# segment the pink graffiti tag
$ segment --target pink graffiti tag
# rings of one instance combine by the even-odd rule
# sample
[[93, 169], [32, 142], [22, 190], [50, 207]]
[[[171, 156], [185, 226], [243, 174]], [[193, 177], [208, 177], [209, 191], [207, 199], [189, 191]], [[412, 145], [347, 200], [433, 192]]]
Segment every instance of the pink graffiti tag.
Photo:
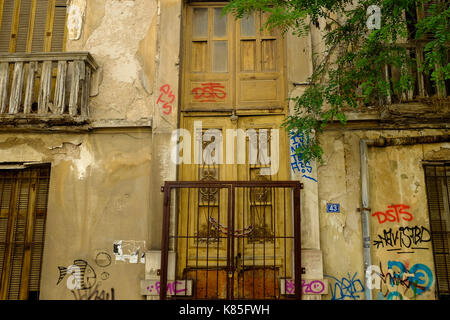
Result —
[[214, 103], [218, 101], [216, 100], [224, 100], [227, 96], [226, 92], [224, 91], [225, 87], [219, 83], [203, 83], [202, 82], [201, 87], [194, 88], [192, 91], [195, 100], [200, 100], [201, 103], [209, 102]]
[[[180, 286], [184, 284], [184, 282], [180, 281], [175, 281], [171, 282], [168, 282], [167, 285], [167, 293], [170, 295], [175, 295], [181, 293], [185, 293], [186, 291], [186, 287], [176, 290], [177, 285]], [[154, 289], [159, 296], [160, 292], [160, 282], [156, 282], [154, 286], [148, 286], [147, 289], [150, 293], [152, 293]]]
[[165, 115], [170, 115], [173, 111], [173, 104], [176, 98], [171, 89], [170, 85], [166, 84], [160, 88], [161, 95], [159, 97], [157, 101], [157, 104], [163, 104], [162, 108]]
[[[318, 280], [314, 280], [310, 282], [306, 282], [306, 280], [302, 280], [302, 289], [304, 294], [319, 294], [323, 293], [325, 289], [325, 285], [322, 281]], [[287, 280], [285, 281], [286, 289], [286, 293], [289, 294], [295, 294], [295, 282], [292, 280]]]

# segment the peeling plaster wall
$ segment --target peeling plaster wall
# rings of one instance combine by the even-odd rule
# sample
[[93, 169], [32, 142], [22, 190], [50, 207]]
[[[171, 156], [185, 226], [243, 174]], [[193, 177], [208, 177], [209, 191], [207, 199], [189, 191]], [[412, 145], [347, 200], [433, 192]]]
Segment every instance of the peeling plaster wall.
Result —
[[[162, 217], [162, 200], [160, 188], [167, 180], [176, 180], [176, 167], [170, 161], [170, 142], [172, 130], [177, 128], [179, 67], [180, 63], [181, 21], [182, 0], [73, 0], [72, 5], [86, 6], [80, 34], [73, 30], [72, 35], [67, 41], [66, 51], [86, 51], [91, 53], [100, 67], [98, 72], [99, 86], [93, 91], [90, 104], [92, 131], [75, 133], [68, 131], [29, 133], [23, 131], [14, 134], [0, 133], [0, 164], [10, 162], [34, 162], [51, 164], [51, 176], [45, 246], [42, 271], [41, 299], [81, 299], [92, 293], [96, 296], [120, 299], [145, 299], [140, 293], [140, 280], [144, 279], [144, 264], [115, 263], [113, 244], [119, 241], [145, 243], [141, 251], [160, 248]], [[70, 281], [70, 268], [87, 262], [87, 269], [95, 273], [98, 286], [74, 295], [66, 286], [66, 281]], [[164, 85], [170, 86], [170, 91], [175, 97], [172, 113], [168, 116], [156, 107]], [[102, 257], [102, 263], [98, 263], [98, 254]], [[149, 119], [152, 123], [152, 129], [148, 128]]]
[[91, 99], [91, 114], [93, 120], [120, 120], [135, 121], [152, 117], [154, 105], [153, 92], [153, 84], [155, 75], [156, 25], [158, 4], [156, 0], [88, 0], [86, 9], [85, 20], [83, 25], [81, 37], [77, 40], [68, 40], [66, 51], [87, 51], [91, 53], [101, 68], [101, 81], [98, 95]]
[[[115, 299], [144, 299], [140, 294], [140, 280], [144, 279], [144, 266], [140, 264], [115, 264], [112, 244], [119, 240], [146, 241], [146, 250], [160, 250], [163, 203], [160, 188], [165, 181], [177, 179], [177, 167], [170, 162], [170, 141], [172, 130], [178, 127], [181, 26], [182, 0], [88, 0], [80, 38], [68, 41], [66, 51], [89, 51], [100, 66], [101, 80], [98, 92], [91, 100], [92, 122], [109, 121], [112, 125], [126, 122], [132, 128], [95, 130], [89, 133], [0, 134], [0, 162], [28, 162], [51, 163], [52, 168], [41, 291], [41, 299], [73, 299], [74, 295], [66, 287], [66, 278], [57, 285], [60, 267], [69, 267], [77, 258], [87, 261], [95, 270], [102, 289], [111, 294], [114, 288]], [[325, 164], [311, 163], [311, 177], [318, 182], [304, 178], [300, 172], [292, 173], [290, 178], [306, 184], [301, 197], [302, 223], [302, 259], [305, 270], [304, 279], [326, 279], [329, 284], [328, 296], [304, 295], [304, 299], [364, 299], [364, 276], [361, 219], [360, 139], [442, 134], [444, 130], [387, 130], [383, 131], [335, 130], [326, 132], [320, 137], [324, 151]], [[427, 201], [421, 160], [450, 160], [450, 144], [434, 144], [369, 149], [370, 189], [372, 213], [385, 212], [393, 205], [406, 205], [414, 220], [379, 223], [377, 216], [371, 216], [372, 263], [387, 273], [389, 261], [399, 262], [394, 268], [403, 265], [409, 272], [416, 265], [429, 267], [435, 279], [433, 258], [429, 243], [423, 244], [428, 247], [405, 255], [374, 245], [373, 241], [386, 230], [422, 226], [429, 229]], [[319, 31], [314, 29], [310, 38], [300, 38], [287, 34], [287, 79], [289, 97], [301, 96], [313, 67], [312, 52], [321, 54], [324, 48]], [[174, 97], [172, 113], [166, 115], [158, 103], [164, 88], [169, 88]], [[435, 281], [423, 292], [402, 294], [403, 298], [434, 299]], [[397, 298], [395, 288], [386, 289], [386, 284], [380, 281], [380, 290], [374, 290], [374, 298]], [[137, 129], [142, 120], [152, 118], [153, 130]], [[327, 203], [340, 203], [340, 213], [327, 213]], [[106, 262], [108, 255], [112, 260], [109, 266], [98, 260], [99, 253]]]
[[[291, 170], [291, 179], [301, 181], [305, 187], [302, 191], [301, 205], [302, 223], [302, 265], [305, 269], [303, 279], [322, 278], [328, 281], [328, 295], [304, 295], [304, 299], [343, 300], [364, 300], [366, 287], [363, 251], [363, 241], [361, 211], [361, 184], [360, 139], [374, 139], [382, 136], [387, 138], [449, 134], [446, 129], [401, 130], [376, 130], [367, 125], [367, 130], [354, 129], [350, 122], [348, 127], [328, 130], [319, 137], [324, 151], [324, 164], [309, 163], [308, 179], [300, 170]], [[432, 249], [427, 232], [430, 228], [428, 216], [427, 198], [422, 160], [450, 160], [450, 143], [380, 148], [369, 148], [371, 248], [373, 270], [371, 274], [373, 299], [435, 299], [436, 279]], [[287, 34], [287, 78], [290, 98], [300, 96], [307, 87], [307, 81], [312, 71], [314, 54], [319, 61], [325, 50], [321, 29], [312, 28], [311, 36], [300, 39]], [[395, 205], [404, 205], [403, 211], [410, 213], [414, 219], [379, 223], [376, 213], [401, 208]], [[412, 231], [416, 236], [418, 250], [405, 245], [399, 250], [400, 239], [392, 247], [389, 242], [396, 236], [400, 237], [402, 231], [404, 243], [408, 244]], [[349, 120], [378, 119], [378, 115], [351, 114]], [[340, 213], [327, 212], [327, 204], [340, 204]], [[408, 288], [409, 280], [419, 282], [418, 286]], [[294, 106], [291, 101], [290, 106], [291, 113]]]
[[[373, 271], [373, 299], [411, 299], [424, 300], [435, 299], [435, 274], [431, 243], [428, 234], [421, 228], [430, 229], [428, 213], [426, 188], [422, 160], [438, 160], [449, 159], [450, 143], [438, 144], [388, 147], [384, 148], [369, 148], [371, 248]], [[441, 130], [429, 130], [355, 131], [338, 130], [326, 132], [320, 139], [325, 152], [323, 165], [319, 166], [318, 173], [319, 185], [320, 239], [324, 265], [324, 276], [329, 282], [329, 293], [324, 299], [339, 299], [364, 300], [365, 276], [363, 261], [363, 248], [360, 207], [361, 203], [360, 157], [359, 146], [360, 139], [372, 139], [380, 137], [398, 137], [446, 134]], [[390, 209], [395, 216], [395, 207], [388, 206], [406, 205], [398, 208], [410, 214], [400, 214], [400, 218], [393, 221], [386, 221], [383, 214]], [[407, 278], [416, 279], [426, 290], [407, 288]], [[339, 203], [341, 209], [339, 213], [328, 213], [326, 207], [326, 203]], [[388, 273], [390, 268], [397, 276], [395, 285], [390, 285]], [[403, 245], [400, 244], [400, 237], [394, 245], [393, 237], [399, 237], [403, 229]], [[414, 230], [417, 243], [410, 242]], [[376, 272], [382, 273], [380, 278]]]
[[[146, 240], [149, 233], [148, 221], [150, 180], [148, 178], [151, 160], [151, 133], [137, 129], [133, 131], [113, 132], [104, 132], [81, 136], [68, 134], [54, 135], [26, 134], [19, 138], [4, 134], [0, 134], [0, 159], [5, 162], [10, 161], [51, 163], [51, 176], [46, 229], [46, 238], [42, 270], [41, 299], [73, 299], [74, 297], [66, 285], [67, 276], [60, 285], [56, 285], [59, 275], [58, 266], [67, 267], [73, 264], [76, 259], [86, 260], [97, 273], [97, 282], [103, 290], [114, 288], [116, 299], [142, 299], [137, 289], [144, 276], [144, 268], [142, 264], [116, 265], [114, 261], [106, 269], [95, 264], [96, 252], [100, 249], [113, 257], [113, 241], [120, 239]], [[109, 275], [108, 280], [102, 280], [101, 276], [106, 271]]]

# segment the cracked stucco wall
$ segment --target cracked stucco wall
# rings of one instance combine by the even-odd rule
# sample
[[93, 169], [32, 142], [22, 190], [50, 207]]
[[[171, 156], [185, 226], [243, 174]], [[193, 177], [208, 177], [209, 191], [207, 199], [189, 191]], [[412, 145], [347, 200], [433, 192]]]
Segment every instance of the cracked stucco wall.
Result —
[[[160, 247], [162, 206], [160, 188], [166, 180], [176, 180], [176, 167], [170, 163], [169, 147], [172, 129], [177, 127], [177, 107], [175, 102], [172, 116], [163, 119], [154, 107], [162, 85], [169, 84], [178, 96], [180, 37], [181, 27], [181, 0], [166, 0], [161, 4], [155, 0], [80, 0], [76, 3], [87, 3], [80, 37], [67, 42], [66, 51], [89, 51], [100, 66], [100, 84], [90, 102], [93, 130], [70, 133], [61, 129], [57, 132], [44, 131], [33, 133], [26, 131], [14, 133], [0, 133], [0, 163], [51, 163], [51, 174], [40, 299], [75, 299], [65, 284], [66, 279], [57, 286], [59, 267], [68, 267], [77, 259], [83, 259], [93, 266], [98, 251], [113, 257], [113, 242], [117, 240], [145, 241], [145, 250]], [[144, 279], [144, 264], [117, 264], [113, 262], [107, 269], [107, 280], [101, 280], [101, 290], [114, 290], [116, 299], [145, 299], [140, 293], [140, 280]], [[152, 128], [148, 128], [148, 119], [155, 120]]]
[[[148, 236], [148, 217], [151, 185], [148, 178], [151, 162], [151, 133], [144, 130], [136, 129], [119, 132], [102, 131], [88, 135], [68, 134], [49, 135], [35, 134], [12, 135], [0, 133], [0, 158], [2, 162], [51, 163], [51, 172], [44, 254], [41, 284], [41, 299], [74, 299], [72, 294], [63, 283], [56, 285], [59, 276], [58, 266], [70, 266], [75, 259], [83, 259], [94, 265], [96, 251], [102, 250], [112, 255], [112, 241], [119, 239], [131, 239], [146, 240]], [[101, 282], [99, 271], [97, 275], [103, 291], [114, 287], [116, 299], [142, 299], [137, 289], [140, 279], [144, 279], [144, 269], [142, 264], [130, 265], [117, 265], [113, 262], [108, 268], [109, 279]]]
[[89, 0], [86, 4], [86, 12], [81, 37], [77, 40], [68, 40], [65, 51], [87, 51], [91, 53], [101, 68], [101, 81], [98, 91], [98, 95], [91, 99], [91, 113], [93, 120], [124, 120], [131, 122], [152, 117], [154, 105], [153, 92], [153, 86], [155, 74], [155, 62], [158, 4], [156, 0]]
[[[398, 298], [397, 292], [401, 293], [403, 299], [434, 299], [436, 279], [431, 243], [427, 232], [415, 233], [416, 238], [403, 236], [403, 246], [398, 231], [416, 227], [430, 229], [424, 173], [422, 165], [422, 160], [448, 160], [450, 149], [450, 143], [442, 143], [426, 145], [400, 146], [383, 148], [369, 148], [371, 248], [372, 265], [380, 267], [385, 275], [388, 271], [388, 266], [397, 264], [405, 266], [406, 270], [419, 267], [431, 272], [431, 280], [426, 276], [419, 277], [428, 288], [423, 292], [414, 292], [401, 284], [389, 287], [381, 280], [379, 289], [373, 290], [373, 299]], [[360, 210], [361, 201], [360, 158], [359, 145], [360, 139], [374, 139], [382, 136], [387, 138], [443, 134], [442, 130], [419, 130], [351, 131], [339, 130], [326, 132], [320, 139], [324, 149], [324, 163], [318, 167], [319, 191], [320, 241], [324, 259], [324, 273], [332, 289], [324, 299], [365, 299], [360, 285], [364, 285], [363, 247]], [[398, 205], [406, 205], [404, 211], [409, 212], [412, 216], [400, 214], [400, 218], [393, 221], [385, 220], [382, 213], [380, 221], [375, 213], [392, 209], [390, 213], [395, 215], [395, 209], [388, 207]], [[326, 203], [338, 203], [342, 206], [340, 213], [327, 213]], [[398, 237], [396, 243], [388, 241], [395, 238], [385, 237], [384, 231]]]

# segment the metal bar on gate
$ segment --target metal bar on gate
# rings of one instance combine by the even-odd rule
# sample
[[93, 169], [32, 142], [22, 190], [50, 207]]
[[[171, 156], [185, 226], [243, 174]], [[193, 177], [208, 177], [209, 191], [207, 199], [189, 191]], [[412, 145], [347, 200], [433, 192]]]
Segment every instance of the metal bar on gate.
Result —
[[[227, 240], [227, 299], [229, 300], [233, 298], [233, 279], [232, 275], [233, 269], [233, 263], [234, 259], [232, 253], [231, 254], [234, 239], [232, 235], [233, 230], [228, 229]], [[231, 188], [229, 188], [228, 197], [228, 203], [230, 204], [228, 207], [228, 222], [229, 229], [232, 224], [231, 217], [233, 212], [234, 206], [232, 205], [233, 197]]]
[[[441, 224], [441, 230], [444, 235], [443, 248], [444, 257], [449, 254], [448, 249], [448, 241], [447, 244], [447, 252], [445, 252], [446, 250], [445, 245], [447, 238], [448, 240], [448, 235], [450, 230], [448, 230], [446, 225], [445, 224], [445, 216], [443, 221], [442, 219], [443, 229]], [[447, 196], [447, 203], [450, 203], [450, 199], [448, 183], [447, 170], [448, 165], [444, 165], [443, 167], [444, 175], [444, 181], [446, 190], [442, 192], [443, 196], [446, 192]], [[447, 290], [449, 290], [450, 288], [450, 274], [449, 265], [447, 264], [447, 260], [445, 260], [445, 265], [446, 273], [445, 271], [446, 277], [446, 282], [448, 286]]]
[[[299, 181], [175, 181], [165, 182], [164, 193], [163, 227], [161, 249], [160, 292], [160, 300], [167, 299], [168, 277], [168, 264], [170, 241], [170, 230], [171, 226], [170, 211], [171, 199], [173, 190], [188, 188], [188, 222], [190, 215], [190, 189], [207, 188], [219, 188], [219, 199], [217, 216], [219, 227], [221, 217], [220, 190], [226, 189], [228, 193], [227, 197], [228, 205], [226, 209], [228, 216], [225, 220], [228, 225], [226, 233], [227, 263], [226, 299], [235, 299], [235, 276], [238, 281], [238, 287], [237, 298], [247, 298], [244, 287], [245, 283], [245, 252], [243, 252], [242, 260], [235, 261], [236, 245], [238, 246], [240, 241], [236, 242], [237, 233], [236, 228], [236, 220], [239, 224], [239, 217], [234, 215], [239, 211], [237, 198], [236, 189], [242, 188], [244, 200], [248, 191], [248, 201], [252, 201], [251, 188], [270, 188], [271, 199], [270, 204], [271, 217], [273, 221], [269, 224], [273, 227], [272, 234], [266, 234], [267, 230], [257, 236], [259, 240], [263, 241], [263, 298], [266, 298], [266, 271], [264, 267], [268, 267], [266, 259], [266, 239], [273, 241], [273, 255], [274, 298], [280, 297], [276, 294], [276, 281], [277, 277], [276, 256], [277, 251], [276, 244], [278, 238], [285, 242], [284, 251], [286, 262], [286, 240], [293, 241], [294, 259], [295, 298], [300, 299], [302, 295], [301, 282], [301, 235], [300, 190], [304, 187]], [[284, 235], [276, 233], [275, 200], [277, 188], [282, 189], [283, 199]], [[293, 197], [293, 236], [286, 233], [286, 188], [291, 189]], [[208, 291], [209, 253], [209, 242], [212, 235], [207, 227], [206, 242], [206, 291], [206, 298], [210, 297]], [[178, 227], [173, 237], [177, 239], [186, 238], [186, 250], [188, 250], [189, 238], [189, 222], [186, 227], [187, 235], [178, 234]], [[252, 214], [252, 208], [247, 208], [244, 201], [242, 211], [242, 227], [245, 227], [246, 216], [245, 212], [249, 209]], [[264, 210], [262, 218], [265, 226], [267, 222], [266, 212], [269, 199], [264, 199], [265, 205], [259, 210]], [[252, 241], [253, 249], [253, 284], [255, 281], [255, 241]], [[216, 273], [216, 294], [219, 298], [219, 273]], [[240, 268], [242, 263], [242, 279], [236, 274], [236, 268]], [[197, 251], [199, 242], [199, 226], [197, 226], [197, 234], [193, 236], [197, 238]], [[219, 247], [217, 243], [217, 268], [219, 265]], [[208, 197], [208, 216], [210, 215], [210, 200]], [[255, 220], [255, 211], [248, 219]], [[286, 266], [284, 264], [284, 277], [287, 277]], [[186, 267], [188, 266], [188, 255], [186, 251]], [[195, 271], [198, 272], [198, 261], [199, 257], [197, 252], [197, 267]], [[253, 298], [255, 298], [255, 285], [253, 285]], [[200, 219], [197, 211], [197, 225]], [[241, 246], [245, 247], [244, 238]], [[218, 242], [221, 238], [218, 233]], [[242, 297], [239, 291], [242, 290]], [[252, 221], [253, 226], [256, 221]], [[208, 226], [210, 222], [208, 217]]]
[[161, 252], [161, 258], [160, 281], [160, 300], [165, 300], [167, 297], [167, 291], [168, 261], [169, 247], [170, 225], [170, 197], [172, 188], [166, 183], [164, 190], [164, 198], [163, 221], [162, 243]]
[[301, 224], [300, 207], [300, 186], [294, 187], [294, 213], [293, 211], [294, 219], [294, 246], [295, 272], [294, 270], [295, 276], [295, 296], [297, 299], [301, 299], [302, 295], [301, 277], [302, 271], [301, 273], [302, 268], [301, 263], [301, 229], [300, 222]]

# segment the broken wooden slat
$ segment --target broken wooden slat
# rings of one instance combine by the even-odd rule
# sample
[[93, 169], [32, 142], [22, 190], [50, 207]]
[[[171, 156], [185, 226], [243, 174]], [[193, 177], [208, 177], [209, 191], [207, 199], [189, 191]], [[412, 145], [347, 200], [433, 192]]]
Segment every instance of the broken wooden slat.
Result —
[[11, 89], [10, 97], [9, 110], [9, 114], [15, 114], [19, 113], [20, 106], [22, 101], [23, 86], [24, 74], [24, 62], [17, 62], [14, 67], [13, 78]]
[[56, 109], [56, 113], [59, 114], [64, 114], [65, 110], [65, 84], [67, 72], [67, 62], [65, 61], [59, 61], [58, 64], [56, 84], [55, 86], [54, 103]]
[[90, 95], [91, 77], [91, 68], [86, 66], [85, 71], [85, 78], [83, 82], [82, 89], [81, 111], [81, 116], [85, 118], [89, 117], [89, 99]]
[[[78, 113], [79, 95], [80, 87], [80, 83], [81, 77], [83, 73], [82, 72], [84, 68], [84, 62], [82, 61], [74, 61], [73, 66], [73, 67], [70, 96], [69, 105], [69, 112], [71, 116], [76, 116]], [[83, 77], [84, 79], [84, 74]]]
[[5, 62], [0, 64], [0, 113], [3, 113], [2, 114], [6, 112], [6, 105], [8, 92], [9, 78], [9, 63]]
[[41, 77], [41, 81], [39, 93], [38, 104], [38, 114], [47, 114], [49, 109], [50, 97], [51, 93], [52, 73], [52, 61], [45, 61], [43, 64]]
[[28, 72], [26, 86], [25, 90], [24, 107], [24, 114], [30, 114], [31, 112], [32, 105], [34, 96], [35, 76], [38, 69], [38, 63], [36, 62], [30, 62], [28, 68]]

